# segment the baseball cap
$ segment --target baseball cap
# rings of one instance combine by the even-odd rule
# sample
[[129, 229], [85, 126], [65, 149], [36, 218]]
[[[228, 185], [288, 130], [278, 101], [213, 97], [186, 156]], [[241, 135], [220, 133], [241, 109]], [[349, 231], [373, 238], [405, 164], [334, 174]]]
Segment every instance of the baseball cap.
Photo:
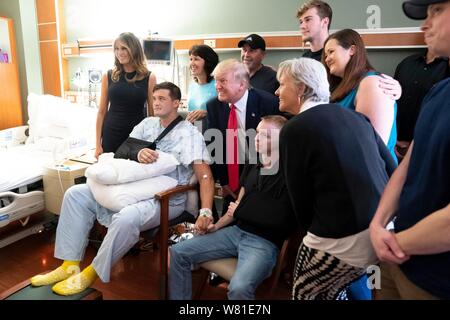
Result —
[[446, 2], [449, 0], [408, 0], [410, 1], [405, 1], [402, 6], [404, 11], [405, 15], [412, 19], [417, 20], [419, 20], [426, 19], [427, 15], [427, 9], [429, 5]]
[[238, 46], [240, 48], [247, 44], [253, 49], [262, 49], [264, 52], [266, 48], [265, 40], [260, 36], [256, 34], [251, 34], [239, 41]]

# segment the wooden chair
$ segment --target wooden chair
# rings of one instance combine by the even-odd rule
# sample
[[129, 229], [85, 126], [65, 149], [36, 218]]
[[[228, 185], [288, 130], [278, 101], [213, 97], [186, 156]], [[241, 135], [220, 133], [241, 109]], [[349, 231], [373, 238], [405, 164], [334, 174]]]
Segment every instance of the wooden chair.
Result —
[[[215, 273], [224, 279], [229, 282], [233, 276], [236, 270], [238, 258], [225, 258], [224, 259], [220, 259], [208, 261], [200, 264], [201, 271], [201, 275], [200, 286], [196, 291], [194, 295], [194, 299], [199, 300], [204, 290], [210, 272]], [[279, 278], [285, 264], [285, 259], [286, 253], [289, 245], [290, 239], [285, 240], [277, 258], [277, 262], [274, 268], [270, 277], [263, 282], [268, 284], [268, 289], [264, 295], [264, 298], [270, 298], [273, 296], [273, 292], [279, 280]]]
[[144, 236], [155, 236], [155, 234], [159, 232], [159, 258], [160, 262], [159, 267], [159, 298], [164, 300], [168, 299], [168, 246], [169, 228], [170, 226], [184, 222], [195, 222], [196, 218], [192, 214], [187, 211], [185, 211], [177, 218], [169, 220], [169, 201], [172, 196], [190, 191], [196, 191], [198, 188], [198, 184], [189, 184], [191, 185], [179, 186], [172, 189], [156, 194], [155, 197], [160, 203], [161, 212], [160, 217], [160, 225], [159, 227], [143, 232]]
[[[192, 178], [189, 185], [178, 186], [155, 195], [155, 199], [159, 200], [161, 209], [160, 218], [160, 225], [154, 228], [141, 232], [140, 236], [146, 240], [156, 240], [157, 246], [159, 249], [159, 267], [158, 271], [159, 283], [159, 298], [164, 300], [168, 298], [168, 249], [169, 227], [186, 222], [194, 223], [196, 221], [196, 217], [189, 211], [198, 211], [198, 184], [195, 178]], [[191, 192], [189, 191], [194, 191], [196, 195], [194, 199], [190, 199], [188, 194], [187, 208], [178, 217], [169, 220], [169, 201], [172, 196], [182, 193]], [[94, 226], [96, 235], [100, 239], [89, 239], [96, 249], [100, 248], [101, 243], [108, 229], [96, 222]]]

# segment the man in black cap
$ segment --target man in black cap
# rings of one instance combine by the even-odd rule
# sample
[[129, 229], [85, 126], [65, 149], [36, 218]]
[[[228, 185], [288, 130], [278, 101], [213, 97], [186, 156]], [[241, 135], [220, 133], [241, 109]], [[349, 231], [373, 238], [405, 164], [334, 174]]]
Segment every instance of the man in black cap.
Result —
[[250, 77], [250, 85], [254, 88], [266, 91], [275, 94], [275, 92], [278, 88], [279, 84], [276, 78], [276, 72], [273, 68], [263, 65], [262, 62], [265, 57], [266, 44], [264, 39], [260, 36], [256, 34], [251, 34], [239, 41], [238, 46], [241, 50], [241, 59], [248, 70]]
[[412, 0], [408, 1], [403, 2], [403, 10], [406, 15], [407, 16], [412, 19], [417, 20], [422, 20], [427, 18], [428, 5], [429, 6], [435, 4], [448, 2], [446, 1], [448, 0]]
[[[381, 262], [381, 290], [377, 297], [383, 299], [450, 299], [450, 124], [450, 79], [448, 78], [435, 85], [424, 99], [420, 114], [415, 128], [413, 141], [404, 159], [392, 176], [386, 187], [370, 227], [371, 241]], [[413, 19], [426, 19], [420, 28], [424, 31], [425, 41], [428, 47], [439, 56], [450, 56], [450, 0], [412, 0], [403, 2], [403, 9], [406, 15]], [[387, 231], [384, 227], [393, 216], [396, 216], [393, 232]]]

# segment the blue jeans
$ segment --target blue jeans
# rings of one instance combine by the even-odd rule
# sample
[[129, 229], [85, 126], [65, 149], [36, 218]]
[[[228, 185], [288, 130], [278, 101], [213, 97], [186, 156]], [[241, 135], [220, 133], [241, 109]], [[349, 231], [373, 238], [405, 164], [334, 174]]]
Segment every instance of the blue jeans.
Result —
[[370, 289], [367, 285], [368, 278], [367, 275], [363, 275], [363, 276], [356, 280], [351, 283], [347, 289], [347, 297], [351, 300], [372, 300], [372, 293]]
[[277, 257], [279, 250], [275, 244], [261, 237], [244, 231], [236, 226], [231, 226], [219, 230], [213, 233], [195, 237], [195, 238], [178, 243], [170, 248], [169, 293], [170, 299], [177, 300], [185, 300], [192, 299], [192, 285], [191, 266], [207, 261], [232, 257], [238, 257], [238, 262], [235, 274], [232, 278], [228, 287], [228, 298], [231, 300], [245, 300], [254, 299], [256, 289], [263, 280], [270, 276], [272, 270], [276, 263]]

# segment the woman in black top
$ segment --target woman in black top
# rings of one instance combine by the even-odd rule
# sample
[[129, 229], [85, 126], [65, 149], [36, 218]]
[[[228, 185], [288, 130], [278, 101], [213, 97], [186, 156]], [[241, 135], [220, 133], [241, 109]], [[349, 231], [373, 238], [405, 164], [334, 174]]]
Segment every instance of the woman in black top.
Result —
[[[97, 117], [96, 136], [96, 157], [105, 152], [115, 152], [122, 143], [128, 137], [135, 125], [139, 123], [147, 116], [153, 115], [152, 100], [152, 94], [153, 88], [156, 82], [156, 77], [147, 68], [144, 54], [140, 40], [133, 33], [121, 33], [114, 43], [114, 51], [115, 57], [114, 68], [104, 75], [102, 79], [101, 99]], [[145, 104], [147, 104], [147, 110], [145, 110]]]
[[338, 299], [350, 283], [362, 276], [369, 265], [377, 263], [377, 258], [370, 242], [368, 227], [389, 175], [396, 166], [386, 147], [369, 122], [362, 114], [342, 108], [338, 104], [327, 104], [329, 95], [326, 71], [322, 64], [308, 57], [286, 61], [280, 64], [278, 72], [280, 87], [277, 93], [280, 98], [280, 110], [296, 114], [283, 128], [280, 135], [280, 157], [287, 188], [295, 214], [301, 226], [308, 231], [299, 249], [294, 274], [294, 282], [293, 295], [294, 299]]

